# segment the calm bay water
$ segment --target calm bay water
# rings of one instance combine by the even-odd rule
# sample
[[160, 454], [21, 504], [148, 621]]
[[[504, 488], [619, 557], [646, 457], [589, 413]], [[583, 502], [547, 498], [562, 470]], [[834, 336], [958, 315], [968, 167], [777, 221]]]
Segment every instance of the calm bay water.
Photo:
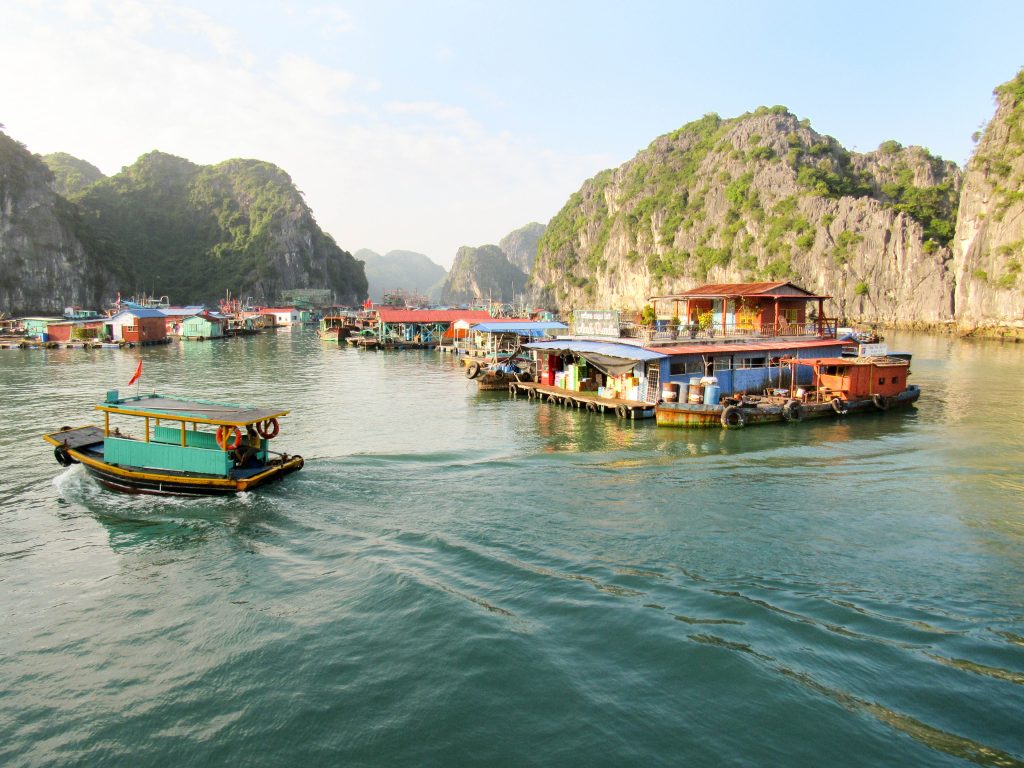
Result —
[[0, 491], [0, 764], [21, 765], [802, 765], [901, 766], [1024, 765], [1024, 348], [917, 335], [889, 336], [890, 347], [914, 352], [913, 379], [925, 392], [916, 410], [837, 421], [702, 432], [661, 429], [477, 391], [448, 360], [427, 352], [366, 353], [323, 345], [310, 330], [221, 343], [186, 343], [142, 350], [145, 389], [290, 407], [278, 444], [307, 458], [304, 470], [267, 490], [227, 500], [169, 500], [119, 495], [100, 489], [79, 468], [61, 469], [39, 434], [63, 425], [96, 421], [91, 405], [132, 376], [138, 351], [0, 351], [0, 440], [6, 465]]

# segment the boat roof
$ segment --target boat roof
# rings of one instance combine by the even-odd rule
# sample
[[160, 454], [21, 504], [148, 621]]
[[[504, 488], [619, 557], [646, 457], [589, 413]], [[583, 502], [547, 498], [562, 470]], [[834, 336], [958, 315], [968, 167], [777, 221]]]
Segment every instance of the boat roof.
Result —
[[243, 426], [287, 415], [288, 411], [280, 408], [272, 408], [181, 398], [168, 395], [152, 394], [133, 397], [119, 398], [115, 397], [95, 406], [98, 410], [119, 414], [203, 423]]

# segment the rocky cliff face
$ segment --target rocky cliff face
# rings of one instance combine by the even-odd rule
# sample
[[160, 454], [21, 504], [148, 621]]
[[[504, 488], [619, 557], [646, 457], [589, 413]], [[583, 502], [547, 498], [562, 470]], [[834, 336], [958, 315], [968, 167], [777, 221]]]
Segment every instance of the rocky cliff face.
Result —
[[1024, 327], [1024, 279], [1020, 276], [1024, 262], [1024, 69], [1014, 79], [996, 89], [997, 108], [994, 116], [985, 129], [974, 154], [967, 167], [953, 246], [956, 257], [956, 306], [959, 325], [966, 326], [1008, 326]]
[[127, 263], [135, 277], [137, 288], [171, 296], [172, 301], [213, 301], [229, 290], [235, 294], [273, 302], [282, 290], [298, 288], [330, 288], [340, 303], [357, 304], [366, 297], [367, 285], [362, 265], [321, 230], [288, 175], [274, 165], [256, 160], [234, 159], [212, 166], [198, 166], [184, 159], [153, 151], [116, 175], [92, 185], [74, 199], [97, 229], [131, 256]]
[[622, 167], [602, 172], [585, 183], [550, 223], [541, 240], [531, 281], [536, 294], [564, 310], [579, 306], [639, 309], [650, 296], [680, 291], [707, 282], [789, 279], [812, 291], [835, 297], [826, 311], [850, 321], [943, 323], [953, 319], [953, 279], [949, 246], [961, 178], [957, 167], [918, 149], [887, 142], [875, 152], [855, 155], [779, 106], [727, 120], [712, 114], [659, 138]]
[[368, 249], [361, 249], [354, 254], [355, 259], [363, 262], [368, 284], [368, 291], [370, 298], [377, 302], [382, 301], [385, 291], [397, 289], [427, 294], [446, 276], [446, 270], [423, 254], [402, 250], [393, 250], [382, 256]]
[[476, 248], [465, 246], [460, 248], [441, 291], [441, 302], [448, 304], [470, 303], [479, 300], [485, 301], [489, 299], [504, 302], [512, 302], [515, 294], [522, 293], [528, 280], [525, 273], [510, 263], [503, 250], [495, 245], [485, 245]]
[[510, 263], [526, 274], [531, 272], [536, 256], [540, 239], [546, 229], [545, 225], [536, 222], [532, 222], [506, 235], [499, 242], [499, 246], [506, 255]]
[[102, 306], [115, 289], [114, 271], [102, 259], [103, 249], [91, 234], [74, 206], [54, 191], [54, 176], [44, 163], [30, 153], [19, 143], [0, 132], [0, 310], [14, 315], [38, 312], [58, 313], [68, 305]]

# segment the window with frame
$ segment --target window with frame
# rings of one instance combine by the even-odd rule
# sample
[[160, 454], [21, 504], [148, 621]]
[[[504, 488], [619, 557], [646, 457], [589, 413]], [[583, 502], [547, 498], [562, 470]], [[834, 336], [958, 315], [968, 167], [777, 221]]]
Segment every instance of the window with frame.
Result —
[[705, 369], [704, 363], [702, 358], [699, 357], [695, 358], [689, 358], [679, 361], [670, 362], [669, 373], [674, 376], [691, 374], [696, 375], [704, 375]]
[[730, 370], [732, 367], [732, 360], [730, 356], [715, 356], [712, 361], [712, 368], [709, 374], [719, 371]]
[[762, 368], [766, 367], [766, 357], [748, 357], [746, 358], [741, 358], [736, 361], [736, 369], [747, 369]]

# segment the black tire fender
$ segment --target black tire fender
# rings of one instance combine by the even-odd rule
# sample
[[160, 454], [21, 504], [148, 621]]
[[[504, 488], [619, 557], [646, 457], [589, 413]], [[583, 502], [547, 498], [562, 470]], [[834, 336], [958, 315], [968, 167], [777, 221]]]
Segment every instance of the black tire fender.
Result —
[[791, 399], [784, 404], [783, 409], [783, 416], [786, 421], [795, 422], [802, 421], [804, 414], [803, 405], [799, 400]]
[[739, 429], [744, 427], [746, 419], [741, 409], [735, 405], [730, 405], [723, 410], [720, 420], [723, 428], [730, 429]]

